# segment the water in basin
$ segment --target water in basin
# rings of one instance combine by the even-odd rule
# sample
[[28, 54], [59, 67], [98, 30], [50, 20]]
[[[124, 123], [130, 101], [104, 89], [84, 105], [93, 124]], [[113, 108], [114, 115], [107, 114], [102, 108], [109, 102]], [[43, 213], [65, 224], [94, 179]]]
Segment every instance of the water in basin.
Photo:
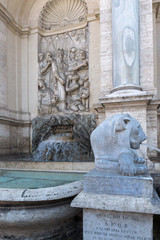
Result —
[[58, 172], [34, 171], [14, 170], [0, 170], [0, 188], [5, 188], [26, 189], [30, 189], [45, 188], [58, 186], [73, 182], [78, 181], [83, 179], [83, 173]]

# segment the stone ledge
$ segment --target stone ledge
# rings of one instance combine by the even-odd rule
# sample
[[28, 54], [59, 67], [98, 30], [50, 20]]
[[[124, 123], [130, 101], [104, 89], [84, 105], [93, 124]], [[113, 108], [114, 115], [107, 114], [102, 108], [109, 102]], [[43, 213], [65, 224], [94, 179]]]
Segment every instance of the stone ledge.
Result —
[[122, 91], [123, 90], [115, 92], [114, 92], [108, 95], [99, 97], [99, 103], [93, 105], [94, 109], [98, 112], [100, 112], [104, 111], [103, 109], [111, 107], [112, 108], [119, 106], [123, 106], [125, 105], [134, 107], [134, 106], [151, 104], [152, 102], [155, 104], [159, 105], [159, 101], [157, 101], [153, 100], [154, 94], [154, 92], [149, 92], [134, 90], [128, 90]]
[[154, 214], [160, 214], [160, 199], [156, 191], [154, 191], [153, 198], [136, 197], [128, 196], [124, 196], [118, 195], [120, 196], [113, 195], [101, 194], [91, 194], [82, 192], [76, 197], [74, 199], [71, 203], [71, 206], [74, 207], [88, 209], [94, 209], [105, 210], [123, 212], [133, 212], [137, 213]]
[[120, 103], [122, 102], [122, 105], [125, 102], [143, 101], [147, 102], [151, 100], [153, 98], [154, 94], [155, 93], [151, 93], [135, 90], [130, 90], [124, 91], [120, 90], [122, 91], [114, 92], [104, 97], [100, 98], [100, 102], [105, 105], [105, 104]]
[[80, 191], [81, 193], [82, 189], [83, 181], [77, 181], [75, 182], [59, 186], [53, 187], [44, 188], [34, 189], [10, 189], [0, 188], [0, 203], [2, 207], [3, 203], [8, 203], [8, 204], [12, 202], [14, 203], [17, 202], [24, 202], [22, 203], [28, 202], [49, 201], [71, 197], [77, 195]]
[[47, 162], [43, 161], [43, 162], [29, 160], [28, 158], [24, 158], [23, 160], [17, 160], [13, 158], [9, 158], [7, 161], [7, 155], [5, 158], [4, 155], [2, 160], [1, 158], [0, 165], [0, 169], [17, 170], [32, 170], [41, 171], [43, 168], [43, 171], [65, 171], [80, 172], [84, 172], [89, 171], [94, 168], [94, 162]]
[[3, 108], [0, 108], [0, 123], [11, 124], [17, 125], [21, 124], [21, 125], [25, 124], [30, 125], [31, 123], [31, 118], [30, 113], [27, 112], [13, 111]]

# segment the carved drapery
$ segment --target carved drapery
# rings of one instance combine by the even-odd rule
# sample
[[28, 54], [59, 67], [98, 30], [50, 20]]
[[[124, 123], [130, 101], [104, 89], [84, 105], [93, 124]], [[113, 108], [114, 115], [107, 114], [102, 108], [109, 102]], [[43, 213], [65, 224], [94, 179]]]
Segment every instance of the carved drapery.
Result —
[[[43, 36], [39, 35], [39, 48], [38, 53], [39, 61], [38, 92], [38, 100], [39, 104], [38, 109], [40, 115], [43, 115], [62, 112], [64, 113], [79, 112], [89, 111], [89, 88], [88, 65], [88, 26], [80, 29], [75, 29], [73, 24], [73, 30], [48, 36]], [[76, 9], [75, 20], [79, 21], [81, 16], [85, 17], [87, 9], [85, 2], [82, 0], [73, 0], [79, 4], [76, 7], [72, 0], [55, 0], [53, 1], [49, 1], [42, 10], [41, 17], [45, 12], [46, 19], [48, 19], [52, 25], [57, 19], [57, 15], [53, 15], [53, 10], [58, 9], [62, 13], [61, 18], [66, 17], [66, 15], [71, 13], [69, 6]], [[61, 29], [61, 20], [55, 25]]]

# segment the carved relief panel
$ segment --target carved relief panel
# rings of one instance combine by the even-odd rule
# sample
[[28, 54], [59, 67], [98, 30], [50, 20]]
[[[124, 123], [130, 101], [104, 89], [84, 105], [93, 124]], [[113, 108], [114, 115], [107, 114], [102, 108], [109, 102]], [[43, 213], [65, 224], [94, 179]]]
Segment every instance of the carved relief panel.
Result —
[[38, 80], [39, 96], [39, 114], [43, 115], [48, 114], [60, 112], [68, 112], [89, 111], [89, 89], [88, 66], [88, 31], [87, 26], [86, 28], [72, 31], [67, 33], [45, 37], [39, 37], [39, 76]]
[[[89, 87], [88, 64], [88, 26], [78, 29], [48, 36], [43, 36], [39, 35], [39, 48], [38, 57], [39, 65], [38, 88], [39, 105], [38, 110], [40, 115], [44, 115], [49, 114], [62, 112], [65, 113], [80, 112], [89, 111]], [[80, 15], [83, 15], [83, 20], [85, 16], [86, 6], [82, 0], [75, 0], [81, 2], [80, 9]], [[42, 20], [47, 19], [46, 14], [52, 14], [47, 10], [43, 10], [40, 17], [40, 20], [42, 25]], [[67, 0], [69, 7], [69, 1], [72, 7], [75, 5], [72, 0]], [[58, 5], [58, 1], [53, 0], [48, 3], [47, 7], [52, 4], [50, 3], [55, 1]], [[65, 7], [66, 1], [59, 0], [62, 3]], [[77, 12], [78, 22], [81, 18]], [[75, 15], [75, 20], [72, 19], [72, 22], [76, 21], [76, 15]], [[59, 22], [59, 26], [61, 27], [62, 23]], [[63, 17], [67, 16], [67, 12], [65, 16], [63, 12]], [[48, 28], [45, 26], [46, 30]], [[55, 27], [57, 28], [57, 24]]]

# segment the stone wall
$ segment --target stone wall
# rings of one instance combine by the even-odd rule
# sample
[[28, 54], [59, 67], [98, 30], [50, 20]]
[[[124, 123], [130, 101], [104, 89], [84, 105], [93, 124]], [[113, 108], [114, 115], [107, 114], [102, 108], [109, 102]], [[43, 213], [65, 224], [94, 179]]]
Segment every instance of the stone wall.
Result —
[[[18, 32], [14, 31], [7, 23], [7, 15], [6, 18], [0, 20], [1, 35], [0, 33], [1, 42], [0, 46], [1, 52], [0, 56], [1, 60], [0, 87], [1, 94], [0, 95], [0, 155], [8, 154], [7, 155], [13, 154], [28, 153], [30, 152], [30, 115], [28, 111], [28, 98], [25, 96], [28, 96], [28, 92], [26, 86], [26, 84], [24, 85], [25, 80], [23, 72], [28, 72], [28, 69], [22, 67], [24, 57], [22, 53], [23, 53], [21, 46], [22, 42], [22, 38]], [[26, 80], [27, 86], [28, 84]]]

